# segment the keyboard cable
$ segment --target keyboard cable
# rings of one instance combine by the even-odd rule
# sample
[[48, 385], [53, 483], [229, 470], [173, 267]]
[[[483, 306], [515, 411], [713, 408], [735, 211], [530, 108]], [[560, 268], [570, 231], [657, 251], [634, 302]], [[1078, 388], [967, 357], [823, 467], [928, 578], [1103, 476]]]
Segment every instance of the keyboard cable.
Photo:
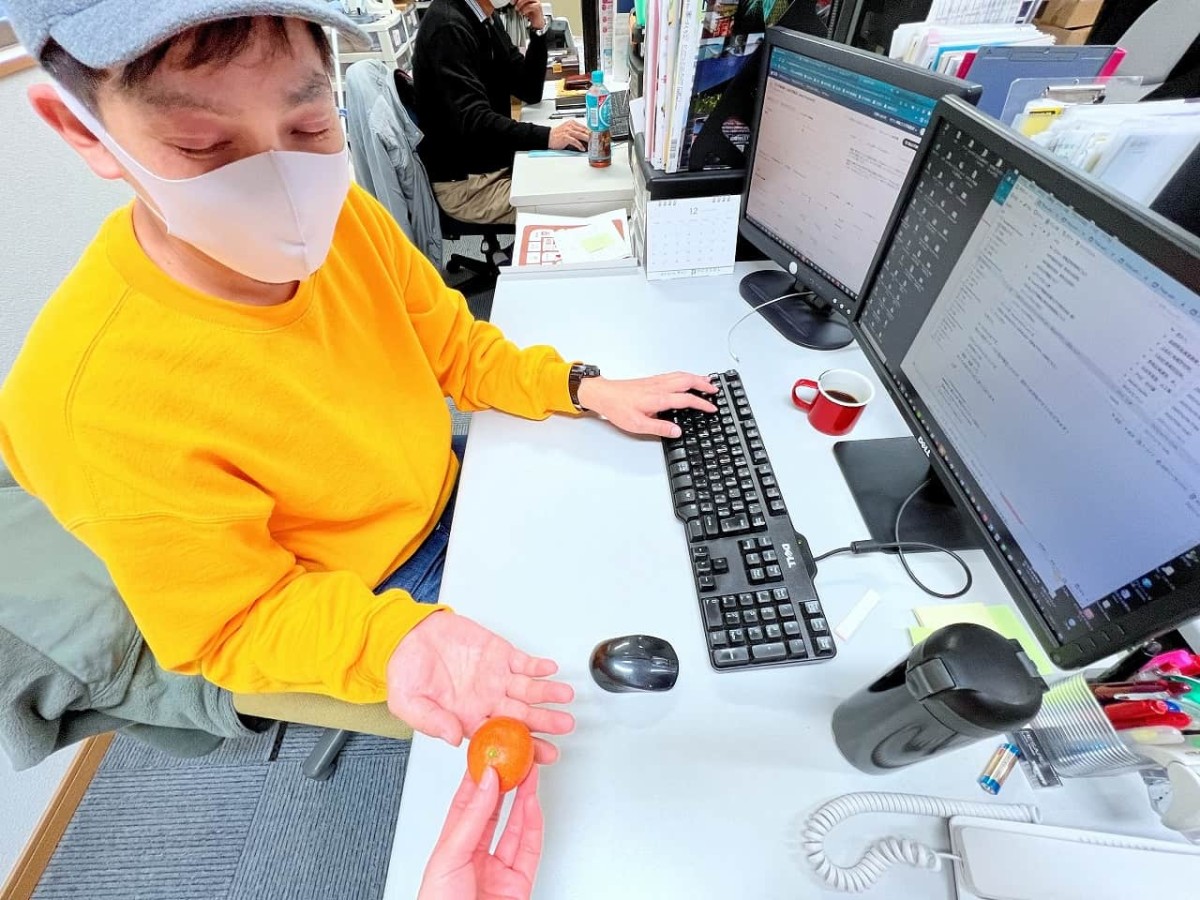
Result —
[[741, 360], [734, 352], [732, 346], [732, 336], [735, 329], [747, 319], [758, 313], [766, 307], [783, 300], [814, 295], [812, 291], [799, 291], [784, 294], [771, 300], [756, 306], [736, 321], [727, 332], [727, 350], [730, 356], [736, 363], [740, 364]]
[[[847, 546], [828, 551], [813, 558], [814, 564], [833, 556], [844, 553], [858, 555], [889, 550], [895, 550], [901, 564], [911, 581], [926, 594], [939, 599], [956, 599], [965, 595], [973, 585], [973, 577], [969, 566], [957, 552], [931, 543], [916, 541], [901, 541], [900, 536], [901, 519], [910, 502], [925, 488], [931, 484], [932, 478], [927, 478], [901, 502], [894, 523], [894, 542], [878, 542], [871, 540], [856, 541]], [[905, 549], [913, 550], [920, 549], [940, 552], [953, 558], [962, 569], [965, 575], [965, 583], [961, 589], [948, 593], [933, 590], [920, 580], [911, 569], [905, 556]]]

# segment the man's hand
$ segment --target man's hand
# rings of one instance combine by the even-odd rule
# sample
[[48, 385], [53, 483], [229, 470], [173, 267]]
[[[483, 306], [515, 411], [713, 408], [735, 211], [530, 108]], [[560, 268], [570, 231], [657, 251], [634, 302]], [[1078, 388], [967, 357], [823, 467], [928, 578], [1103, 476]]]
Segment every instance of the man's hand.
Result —
[[543, 843], [543, 817], [537, 795], [537, 766], [517, 789], [504, 831], [493, 855], [489, 851], [497, 828], [502, 796], [499, 791], [497, 774], [491, 767], [487, 767], [478, 787], [467, 773], [454, 798], [441, 834], [427, 865], [417, 900], [526, 900], [530, 897]]
[[610, 380], [599, 377], [582, 379], [578, 389], [578, 401], [583, 407], [600, 415], [625, 432], [671, 438], [680, 436], [680, 428], [671, 422], [655, 418], [657, 413], [671, 409], [689, 408], [715, 413], [716, 407], [707, 400], [688, 392], [694, 390], [712, 394], [717, 390], [706, 377], [680, 372], [640, 379], [626, 380]]
[[551, 129], [549, 140], [549, 149], [558, 150], [570, 147], [580, 150], [586, 150], [589, 137], [589, 131], [581, 119], [567, 119]]
[[[557, 735], [569, 733], [575, 725], [571, 714], [538, 706], [545, 703], [568, 704], [575, 694], [569, 685], [543, 679], [558, 671], [553, 660], [529, 657], [502, 638], [467, 617], [440, 610], [426, 617], [403, 638], [387, 665], [388, 709], [416, 730], [458, 746], [464, 737], [470, 737], [486, 718], [505, 715], [523, 722], [531, 731]], [[545, 764], [555, 761], [559, 751], [552, 745], [535, 737], [535, 761]]]
[[518, 13], [526, 18], [532, 28], [536, 30], [540, 30], [545, 27], [545, 19], [540, 0], [515, 0], [514, 6]]

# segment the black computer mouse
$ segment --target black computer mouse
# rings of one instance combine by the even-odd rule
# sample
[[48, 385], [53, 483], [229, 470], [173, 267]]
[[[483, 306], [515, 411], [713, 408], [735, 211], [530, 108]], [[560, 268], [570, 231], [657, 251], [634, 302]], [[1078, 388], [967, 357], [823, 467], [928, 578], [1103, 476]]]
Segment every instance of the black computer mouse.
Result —
[[647, 635], [628, 635], [607, 640], [597, 645], [591, 655], [590, 668], [593, 678], [600, 687], [611, 692], [667, 691], [674, 686], [678, 676], [679, 664], [677, 655], [670, 643], [663, 639]]

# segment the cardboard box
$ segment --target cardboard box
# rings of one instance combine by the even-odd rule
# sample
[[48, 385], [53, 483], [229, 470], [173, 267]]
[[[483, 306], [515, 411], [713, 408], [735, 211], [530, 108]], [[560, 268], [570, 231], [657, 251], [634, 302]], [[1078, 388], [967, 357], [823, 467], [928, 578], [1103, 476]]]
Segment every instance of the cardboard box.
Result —
[[1048, 0], [1038, 19], [1038, 23], [1065, 29], [1074, 29], [1093, 25], [1103, 4], [1103, 0]]
[[1054, 36], [1057, 45], [1084, 45], [1091, 30], [1091, 26], [1069, 29], [1047, 25], [1039, 22], [1037, 26], [1040, 31]]

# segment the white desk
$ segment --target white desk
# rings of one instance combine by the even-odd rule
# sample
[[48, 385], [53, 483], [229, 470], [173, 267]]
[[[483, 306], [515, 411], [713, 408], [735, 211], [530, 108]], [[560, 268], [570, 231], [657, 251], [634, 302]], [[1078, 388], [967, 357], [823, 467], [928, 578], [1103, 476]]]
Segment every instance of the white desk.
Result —
[[[520, 212], [535, 212], [554, 215], [583, 216], [593, 215], [633, 204], [634, 180], [629, 158], [629, 141], [613, 144], [612, 165], [602, 169], [589, 166], [586, 153], [576, 153], [570, 156], [531, 156], [527, 153], [517, 153], [514, 161], [510, 202]], [[558, 82], [546, 82], [541, 103], [527, 105], [522, 111], [521, 120], [552, 126], [563, 120], [551, 119]]]
[[[709, 665], [682, 527], [673, 517], [660, 443], [626, 437], [599, 420], [556, 418], [538, 424], [487, 411], [473, 420], [443, 584], [443, 599], [530, 652], [558, 660], [562, 677], [576, 688], [577, 731], [559, 740], [563, 759], [542, 773], [541, 794], [548, 824], [536, 898], [796, 898], [824, 892], [792, 850], [799, 823], [821, 802], [855, 790], [903, 791], [985, 802], [975, 780], [997, 742], [987, 741], [886, 776], [864, 776], [839, 757], [828, 727], [834, 706], [908, 652], [912, 606], [933, 602], [910, 584], [893, 558], [834, 558], [823, 563], [816, 585], [834, 624], [872, 586], [884, 600], [832, 662], [762, 671], [714, 672]], [[551, 342], [567, 357], [593, 361], [614, 377], [683, 369], [704, 373], [734, 366], [726, 351], [726, 330], [747, 308], [736, 291], [744, 263], [734, 276], [650, 283], [639, 273], [565, 280], [504, 275], [496, 295], [493, 318], [517, 343]], [[734, 332], [740, 370], [794, 522], [818, 552], [867, 536], [830, 451], [834, 440], [814, 432], [788, 401], [792, 381], [836, 365], [871, 372], [856, 347], [823, 354], [794, 347], [754, 318]], [[465, 765], [465, 751], [418, 735], [413, 744], [385, 895], [390, 900], [411, 900]], [[1035, 794], [1015, 772], [997, 801], [1038, 802], [1048, 823], [1178, 839], [1158, 824], [1136, 775], [1076, 782]], [[680, 656], [678, 686], [663, 694], [607, 694], [591, 681], [586, 662], [599, 640], [640, 631], [669, 639]], [[833, 832], [834, 858], [856, 860], [868, 839], [899, 833], [948, 848], [945, 826], [935, 819], [864, 815]], [[873, 900], [952, 897], [951, 876], [897, 867], [869, 895]], [[881, 390], [854, 434], [861, 438], [904, 435], [906, 426]], [[1003, 602], [1007, 595], [981, 552], [967, 554], [977, 580], [968, 601]], [[958, 582], [953, 564], [922, 557], [921, 571], [946, 588]]]

